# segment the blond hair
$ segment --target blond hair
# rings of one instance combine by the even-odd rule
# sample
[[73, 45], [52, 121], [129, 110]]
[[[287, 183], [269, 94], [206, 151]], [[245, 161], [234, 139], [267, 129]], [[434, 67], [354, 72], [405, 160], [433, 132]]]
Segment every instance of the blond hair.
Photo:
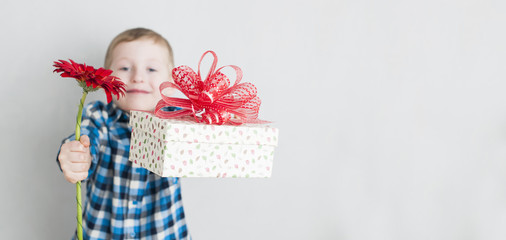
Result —
[[152, 30], [144, 28], [134, 28], [125, 31], [116, 36], [111, 42], [107, 50], [104, 63], [104, 68], [109, 69], [112, 63], [112, 53], [116, 46], [123, 42], [128, 42], [137, 40], [143, 38], [152, 39], [155, 43], [163, 45], [167, 47], [169, 57], [169, 61], [171, 69], [174, 65], [173, 54], [172, 49], [168, 41], [164, 37]]

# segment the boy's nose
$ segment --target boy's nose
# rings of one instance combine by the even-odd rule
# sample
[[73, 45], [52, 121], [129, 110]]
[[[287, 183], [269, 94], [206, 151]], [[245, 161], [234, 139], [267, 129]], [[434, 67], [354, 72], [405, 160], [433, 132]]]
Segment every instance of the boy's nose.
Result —
[[132, 82], [136, 83], [143, 82], [144, 80], [144, 76], [143, 76], [141, 71], [135, 70], [134, 69], [134, 73], [131, 80], [132, 80]]

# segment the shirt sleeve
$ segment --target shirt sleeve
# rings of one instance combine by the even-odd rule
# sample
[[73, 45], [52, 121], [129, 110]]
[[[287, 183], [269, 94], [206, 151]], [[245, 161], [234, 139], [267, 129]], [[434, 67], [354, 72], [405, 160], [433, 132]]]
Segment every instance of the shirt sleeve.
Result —
[[[105, 105], [100, 102], [89, 103], [83, 110], [83, 113], [81, 125], [81, 136], [86, 135], [90, 138], [90, 152], [92, 159], [91, 165], [88, 173], [88, 177], [84, 181], [88, 180], [95, 172], [95, 170], [101, 156], [100, 152], [101, 146], [105, 146], [107, 142], [108, 131], [105, 119], [107, 113], [105, 109]], [[67, 142], [75, 140], [75, 133], [62, 140], [62, 145]], [[58, 157], [61, 149], [61, 145], [59, 150], [58, 150], [56, 162], [61, 171], [61, 166]]]

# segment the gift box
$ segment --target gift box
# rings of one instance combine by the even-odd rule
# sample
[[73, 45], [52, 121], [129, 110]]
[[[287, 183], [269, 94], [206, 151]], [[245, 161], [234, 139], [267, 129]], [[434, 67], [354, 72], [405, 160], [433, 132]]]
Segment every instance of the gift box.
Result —
[[150, 113], [135, 111], [131, 111], [130, 122], [132, 129], [131, 144], [129, 160], [163, 177], [270, 177], [272, 172], [274, 150], [277, 145], [278, 137], [278, 129], [262, 124], [224, 125], [211, 125], [195, 122], [193, 118], [162, 119]]

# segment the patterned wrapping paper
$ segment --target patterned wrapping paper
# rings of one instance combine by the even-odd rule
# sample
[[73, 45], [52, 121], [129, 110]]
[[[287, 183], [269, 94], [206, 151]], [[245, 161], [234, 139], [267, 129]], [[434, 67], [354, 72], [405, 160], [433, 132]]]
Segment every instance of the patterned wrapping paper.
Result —
[[131, 111], [130, 124], [132, 128], [131, 146], [129, 160], [163, 177], [271, 177], [274, 151], [277, 145], [278, 137], [278, 129], [263, 125], [244, 124], [239, 126], [231, 125], [209, 125], [195, 122], [193, 118], [179, 119], [161, 119], [150, 113], [135, 111]]

